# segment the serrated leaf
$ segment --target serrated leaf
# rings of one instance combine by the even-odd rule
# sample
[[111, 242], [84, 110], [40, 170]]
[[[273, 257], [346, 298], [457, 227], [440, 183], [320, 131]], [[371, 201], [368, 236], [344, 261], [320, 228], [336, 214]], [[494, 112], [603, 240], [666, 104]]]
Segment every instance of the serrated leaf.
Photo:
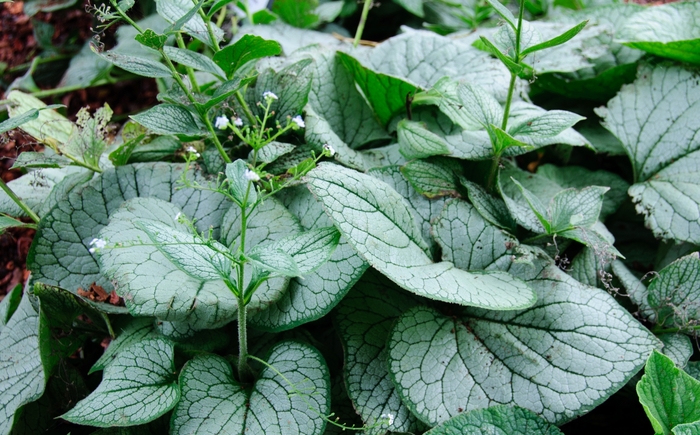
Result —
[[700, 165], [700, 143], [694, 133], [700, 129], [700, 85], [694, 72], [677, 67], [664, 64], [653, 66], [644, 64], [639, 69], [638, 78], [633, 85], [624, 86], [616, 97], [609, 101], [607, 107], [596, 112], [604, 118], [604, 126], [620, 140], [632, 163], [636, 183], [628, 191], [639, 213], [644, 214], [646, 224], [658, 238], [673, 239], [700, 244], [700, 192], [698, 172]]
[[25, 294], [14, 313], [0, 333], [0, 391], [4, 392], [0, 396], [0, 433], [7, 434], [11, 431], [15, 413], [20, 407], [37, 399], [42, 395], [48, 375], [43, 366], [40, 352], [39, 333], [39, 316], [29, 299], [29, 295]]
[[226, 76], [226, 74], [213, 60], [206, 56], [193, 51], [169, 46], [165, 46], [163, 49], [165, 54], [173, 61], [200, 71], [208, 72], [223, 80]]
[[288, 341], [275, 346], [267, 359], [267, 364], [248, 391], [234, 379], [231, 367], [227, 361], [217, 355], [201, 355], [188, 362], [181, 372], [179, 381], [182, 391], [182, 398], [173, 412], [171, 428], [173, 434], [204, 433], [216, 433], [262, 435], [301, 433], [312, 435], [322, 435], [326, 422], [321, 418], [329, 413], [330, 405], [330, 378], [325, 362], [317, 350], [305, 344]]
[[191, 112], [180, 106], [166, 103], [154, 106], [147, 110], [136, 115], [130, 116], [132, 119], [155, 133], [164, 135], [175, 134], [180, 134], [194, 136], [203, 135], [205, 131], [196, 121]]
[[700, 420], [700, 407], [695, 399], [700, 393], [700, 382], [676, 367], [672, 360], [655, 350], [650, 356], [645, 367], [645, 373], [636, 388], [640, 401], [657, 434], [669, 434], [677, 424], [692, 423]]
[[171, 342], [162, 338], [148, 338], [135, 343], [117, 355], [116, 359], [106, 368], [101, 384], [88, 397], [77, 403], [75, 407], [60, 417], [74, 423], [100, 427], [121, 426], [130, 426], [150, 422], [173, 408], [180, 398], [180, 391], [176, 382], [174, 362], [174, 346]]
[[[192, 14], [191, 18], [182, 24], [183, 31], [206, 44], [210, 47], [218, 46], [218, 43], [223, 39], [224, 33], [215, 23], [211, 22], [207, 24], [198, 14]], [[179, 23], [184, 18], [195, 8], [201, 8], [203, 1], [201, 1], [195, 6], [190, 0], [158, 0], [156, 3], [157, 13], [170, 23]], [[210, 25], [214, 40], [212, 40], [209, 33], [208, 27]]]
[[[329, 259], [313, 272], [304, 276], [303, 279], [293, 278], [286, 291], [280, 299], [265, 309], [249, 317], [249, 322], [257, 328], [274, 332], [293, 328], [300, 324], [315, 320], [326, 314], [339, 302], [362, 275], [368, 266], [355, 252], [345, 239], [341, 238], [337, 247]], [[301, 225], [306, 229], [316, 228], [332, 224], [323, 211], [320, 205], [306, 188], [300, 186], [285, 190], [285, 194], [282, 199], [293, 214], [300, 219]]]
[[436, 155], [442, 155], [449, 154], [450, 151], [443, 139], [426, 128], [424, 124], [404, 119], [398, 123], [397, 128], [398, 140], [401, 154], [408, 159], [413, 159], [424, 158]]
[[564, 435], [561, 431], [533, 412], [523, 408], [500, 405], [496, 405], [484, 409], [474, 410], [454, 417], [425, 433], [425, 435], [450, 435], [458, 433], [464, 435], [478, 435], [484, 433], [519, 435]]
[[[417, 298], [411, 296], [407, 297], [395, 287], [392, 283], [375, 271], [368, 271], [340, 304], [336, 312], [335, 319], [344, 348], [344, 376], [350, 398], [366, 425], [373, 426], [382, 420], [382, 416], [389, 414], [394, 416], [391, 429], [398, 432], [416, 432], [423, 426], [402, 402], [389, 376], [386, 362], [387, 352], [385, 345], [392, 325], [401, 313], [417, 304]], [[386, 424], [367, 430], [371, 434], [384, 433], [387, 429]]]
[[679, 259], [662, 269], [654, 280], [649, 284], [647, 300], [649, 308], [654, 312], [652, 320], [658, 322], [660, 326], [667, 327], [683, 328], [695, 324], [700, 318], [700, 294], [697, 283], [700, 278], [700, 255], [696, 252]]
[[[178, 190], [176, 182], [182, 174], [185, 166], [163, 163], [128, 165], [109, 170], [72, 190], [65, 197], [58, 200], [56, 204], [42, 219], [28, 258], [28, 264], [35, 280], [74, 291], [79, 287], [87, 288], [94, 282], [110, 291], [113, 287], [109, 280], [100, 274], [100, 270], [96, 260], [88, 251], [90, 242], [108, 222], [109, 216], [128, 198], [141, 197], [154, 197], [169, 201], [181, 207], [184, 214], [194, 220], [197, 231], [206, 231], [211, 225], [217, 238], [223, 213], [231, 205], [221, 195], [204, 191], [186, 189]], [[169, 297], [177, 290], [170, 287], [163, 303], [167, 307]], [[161, 218], [174, 220], [176, 213]], [[154, 302], [152, 293], [147, 299], [149, 304]], [[196, 180], [204, 182], [199, 176], [190, 175]], [[148, 240], [144, 233], [143, 240]]]
[[550, 423], [560, 424], [585, 413], [602, 402], [619, 389], [639, 370], [657, 342], [652, 335], [604, 291], [581, 285], [548, 261], [537, 260], [534, 265], [509, 263], [510, 272], [527, 281], [537, 293], [537, 304], [523, 311], [494, 311], [465, 308], [460, 311], [450, 310], [445, 313], [419, 306], [404, 313], [395, 324], [389, 340], [389, 371], [404, 402], [420, 419], [433, 426], [461, 413], [495, 404], [506, 404], [524, 407], [542, 416]]
[[324, 208], [340, 231], [367, 262], [405, 289], [428, 298], [469, 305], [488, 307], [494, 309], [516, 309], [533, 303], [532, 293], [527, 286], [506, 274], [496, 273], [485, 273], [471, 274], [456, 268], [449, 262], [433, 263], [427, 255], [428, 248], [404, 199], [388, 185], [369, 176], [331, 164], [321, 164], [307, 176], [310, 189], [323, 204]]
[[140, 76], [155, 78], [160, 78], [171, 77], [171, 72], [166, 66], [154, 60], [143, 57], [126, 55], [112, 51], [98, 52], [93, 47], [93, 51], [105, 60], [124, 70]]
[[439, 217], [434, 220], [432, 227], [435, 237], [441, 248], [443, 260], [452, 262], [461, 269], [468, 270], [480, 270], [489, 269], [491, 265], [506, 257], [510, 257], [513, 253], [513, 248], [518, 245], [517, 239], [485, 221], [473, 206], [463, 201], [457, 200], [451, 200], [445, 206]]
[[700, 34], [697, 23], [700, 18], [700, 5], [694, 2], [682, 2], [675, 4], [662, 5], [657, 8], [643, 10], [629, 17], [622, 28], [618, 32], [617, 36], [620, 42], [628, 46], [643, 50], [656, 55], [691, 63], [700, 64]]
[[214, 55], [213, 60], [225, 73], [226, 77], [231, 78], [237, 70], [249, 61], [262, 58], [281, 54], [281, 47], [278, 42], [267, 40], [257, 36], [246, 34], [241, 37], [233, 44], [226, 47], [219, 51]]

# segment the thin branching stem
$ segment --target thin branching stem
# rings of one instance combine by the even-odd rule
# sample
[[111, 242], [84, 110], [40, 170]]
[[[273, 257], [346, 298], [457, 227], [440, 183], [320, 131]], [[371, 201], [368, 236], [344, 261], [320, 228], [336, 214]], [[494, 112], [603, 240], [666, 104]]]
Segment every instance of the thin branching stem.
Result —
[[364, 0], [364, 4], [359, 24], [358, 25], [353, 43], [353, 47], [357, 47], [361, 39], [367, 19], [369, 11], [372, 5], [372, 0]]
[[21, 208], [35, 223], [39, 223], [40, 219], [36, 213], [32, 210], [8, 187], [4, 181], [0, 177], [0, 188]]

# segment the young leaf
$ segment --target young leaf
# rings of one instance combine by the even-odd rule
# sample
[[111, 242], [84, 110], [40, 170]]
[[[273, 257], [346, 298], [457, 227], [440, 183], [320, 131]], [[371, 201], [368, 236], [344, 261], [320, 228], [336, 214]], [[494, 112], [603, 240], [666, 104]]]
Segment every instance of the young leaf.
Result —
[[639, 399], [654, 429], [657, 434], [669, 434], [676, 425], [695, 422], [700, 420], [700, 407], [695, 399], [700, 393], [700, 383], [682, 370], [676, 367], [672, 360], [655, 350], [650, 356], [645, 367], [645, 374], [638, 383], [636, 388]]
[[493, 7], [497, 14], [506, 21], [509, 26], [514, 30], [517, 28], [517, 21], [511, 11], [498, 0], [486, 0], [491, 7]]
[[[224, 33], [215, 23], [211, 22], [208, 25], [204, 21], [197, 13], [204, 3], [204, 0], [202, 0], [195, 4], [189, 0], [159, 0], [155, 2], [158, 14], [173, 25], [167, 31], [177, 31], [183, 28], [184, 32], [212, 47], [218, 47], [218, 43], [223, 39]], [[211, 39], [207, 25], [211, 26], [214, 40]]]
[[29, 110], [19, 115], [17, 115], [0, 123], [0, 134], [1, 134], [14, 129], [25, 123], [26, 123], [35, 119], [39, 116], [39, 110], [35, 108]]
[[623, 26], [618, 31], [617, 37], [620, 42], [630, 47], [636, 48], [660, 56], [700, 65], [700, 34], [697, 23], [700, 18], [700, 5], [695, 2], [680, 2], [678, 3], [661, 5], [656, 8], [643, 10], [629, 17]]
[[512, 59], [503, 53], [497, 46], [484, 36], [480, 37], [481, 42], [485, 45], [488, 52], [496, 56], [505, 66], [510, 72], [522, 78], [530, 77], [533, 73], [532, 69], [523, 63], [517, 63]]
[[132, 119], [155, 133], [164, 135], [171, 134], [180, 134], [192, 136], [199, 136], [206, 132], [196, 121], [191, 112], [181, 106], [167, 103], [154, 106], [147, 110], [136, 115], [130, 116]]
[[99, 52], [93, 48], [93, 52], [97, 54], [102, 58], [120, 68], [137, 75], [154, 78], [160, 78], [171, 77], [171, 72], [165, 65], [147, 58], [122, 54], [113, 51]]
[[509, 231], [514, 232], [517, 224], [511, 215], [505, 203], [502, 199], [489, 195], [481, 186], [468, 180], [464, 177], [460, 177], [460, 182], [467, 190], [467, 194], [469, 199], [472, 204], [478, 211], [485, 220], [492, 224]]
[[604, 126], [620, 140], [631, 161], [636, 183], [627, 191], [636, 205], [637, 211], [644, 215], [646, 224], [658, 238], [668, 238], [700, 244], [700, 206], [700, 174], [697, 170], [700, 165], [700, 143], [695, 134], [700, 128], [700, 85], [694, 72], [675, 66], [664, 64], [653, 66], [645, 64], [639, 68], [638, 78], [633, 85], [625, 86], [616, 97], [609, 101], [607, 107], [596, 112], [604, 118]]
[[216, 76], [222, 80], [226, 78], [226, 73], [213, 61], [209, 57], [193, 51], [169, 46], [165, 46], [163, 49], [166, 55], [173, 61], [200, 71], [208, 72]]
[[551, 216], [552, 232], [559, 232], [577, 227], [588, 228], [597, 222], [603, 202], [603, 196], [609, 189], [608, 187], [594, 186], [589, 186], [579, 190], [572, 188], [561, 191], [551, 200]]
[[226, 47], [219, 51], [214, 55], [213, 60], [225, 73], [226, 77], [232, 78], [235, 72], [249, 61], [266, 57], [281, 55], [281, 47], [278, 42], [264, 39], [260, 37], [248, 34], [245, 34], [233, 44]]
[[122, 426], [130, 426], [147, 423], [159, 417], [174, 407], [180, 398], [180, 390], [176, 382], [174, 360], [174, 343], [162, 338], [148, 338], [137, 342], [117, 355], [115, 359], [106, 369], [101, 384], [88, 397], [77, 403], [75, 407], [60, 417], [74, 423], [99, 427]]
[[586, 20], [578, 24], [560, 35], [548, 40], [538, 44], [532, 45], [527, 48], [521, 52], [521, 57], [527, 56], [528, 54], [543, 50], [549, 48], [557, 46], [565, 43], [580, 33], [587, 24], [589, 20]]
[[286, 341], [275, 346], [267, 359], [267, 365], [260, 373], [249, 392], [235, 380], [231, 367], [225, 359], [215, 355], [200, 355], [189, 361], [181, 371], [179, 381], [182, 391], [182, 398], [173, 412], [171, 430], [174, 435], [197, 433], [224, 433], [234, 435], [262, 435], [302, 433], [310, 435], [322, 435], [326, 424], [322, 417], [328, 414], [330, 409], [330, 380], [327, 366], [319, 352], [310, 346], [296, 342]]
[[146, 29], [143, 33], [136, 35], [134, 39], [138, 42], [147, 47], [156, 50], [161, 50], [164, 46], [168, 36], [163, 34], [158, 34], [151, 29]]
[[245, 201], [247, 207], [250, 207], [257, 202], [257, 192], [256, 187], [246, 175], [252, 173], [243, 159], [239, 159], [226, 165], [225, 173], [227, 178], [227, 183], [229, 192], [237, 203], [239, 205], [243, 205]]
[[14, 313], [0, 333], [0, 390], [4, 392], [0, 396], [0, 433], [6, 434], [10, 433], [16, 411], [22, 406], [39, 398], [44, 391], [46, 380], [48, 376], [43, 367], [39, 339], [39, 315], [32, 305], [29, 294], [25, 294]]
[[494, 433], [514, 435], [564, 435], [556, 426], [548, 424], [546, 420], [529, 410], [515, 406], [496, 405], [483, 409], [479, 409], [458, 415], [448, 420], [425, 433], [425, 435], [450, 435], [458, 433], [462, 435], [479, 435], [485, 433]]
[[[537, 218], [545, 233], [550, 235], [552, 232], [552, 226], [550, 212], [546, 206], [542, 202], [535, 194], [526, 188], [518, 181], [515, 178], [511, 177], [511, 181], [518, 187], [533, 213]], [[505, 204], [509, 204], [508, 199]], [[510, 212], [514, 212], [513, 208]]]
[[288, 254], [294, 261], [300, 274], [307, 274], [315, 270], [328, 260], [338, 245], [340, 235], [334, 227], [320, 228], [314, 229], [301, 233], [290, 235], [278, 241], [272, 242], [271, 246]]
[[291, 277], [297, 277], [302, 275], [302, 274], [292, 256], [282, 250], [277, 248], [273, 245], [256, 245], [246, 257], [249, 261], [257, 267], [272, 274]]
[[427, 255], [428, 248], [404, 199], [387, 184], [371, 177], [333, 164], [321, 164], [307, 175], [310, 189], [319, 198], [335, 225], [367, 262], [405, 289], [428, 298], [461, 304], [479, 306], [494, 309], [515, 309], [533, 304], [533, 296], [529, 288], [520, 281], [500, 272], [471, 274], [456, 268], [449, 262], [433, 263]]
[[531, 264], [509, 263], [510, 272], [527, 281], [537, 293], [537, 304], [527, 309], [518, 311], [498, 311], [466, 308], [448, 315], [421, 305], [405, 312], [395, 324], [388, 342], [389, 371], [403, 401], [420, 419], [431, 425], [439, 424], [460, 413], [497, 404], [521, 406], [539, 414], [550, 423], [559, 424], [586, 413], [622, 387], [640, 368], [657, 343], [656, 339], [606, 292], [579, 284], [547, 260], [538, 260]]

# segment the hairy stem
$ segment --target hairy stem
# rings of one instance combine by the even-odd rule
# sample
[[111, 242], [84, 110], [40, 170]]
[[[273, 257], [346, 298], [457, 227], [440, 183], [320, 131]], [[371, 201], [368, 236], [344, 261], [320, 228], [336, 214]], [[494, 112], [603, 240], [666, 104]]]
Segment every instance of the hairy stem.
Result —
[[[247, 341], [247, 328], [246, 321], [247, 309], [242, 292], [238, 297], [238, 338], [239, 344], [238, 367], [238, 371], [239, 381], [243, 381], [246, 377], [248, 371], [247, 358], [248, 360]], [[240, 269], [242, 271], [242, 264]]]
[[32, 210], [11, 190], [0, 177], [0, 188], [28, 215], [35, 223], [39, 223], [40, 219], [36, 213]]
[[365, 26], [369, 11], [372, 5], [372, 0], [364, 0], [364, 4], [361, 16], [360, 21], [357, 28], [353, 44], [353, 47], [357, 47], [361, 38]]

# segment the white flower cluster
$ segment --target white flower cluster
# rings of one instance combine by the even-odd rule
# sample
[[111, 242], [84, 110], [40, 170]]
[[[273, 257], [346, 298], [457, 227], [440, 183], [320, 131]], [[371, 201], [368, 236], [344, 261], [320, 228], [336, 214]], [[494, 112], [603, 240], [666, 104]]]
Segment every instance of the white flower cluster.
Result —
[[217, 116], [215, 120], [215, 127], [218, 129], [225, 129], [228, 125], [229, 121], [227, 117], [223, 115], [219, 116]]
[[259, 181], [260, 179], [259, 175], [255, 172], [250, 170], [251, 169], [246, 169], [244, 176], [247, 180], [255, 182], [255, 181]]
[[294, 122], [299, 128], [303, 128], [305, 127], [305, 123], [301, 117], [302, 116], [298, 115], [293, 118], [292, 117], [292, 122]]
[[331, 157], [333, 157], [334, 156], [336, 152], [334, 148], [330, 145], [328, 144], [324, 144], [323, 146], [323, 150]]
[[234, 126], [239, 127], [243, 126], [243, 121], [240, 117], [236, 117], [233, 121]]
[[265, 91], [262, 96], [267, 102], [271, 102], [278, 99], [277, 95], [270, 91]]
[[88, 249], [90, 253], [94, 253], [98, 250], [102, 249], [106, 247], [107, 243], [105, 240], [96, 238], [94, 238], [90, 241], [89, 245], [92, 247]]
[[201, 157], [200, 153], [191, 145], [186, 148], [186, 152], [194, 154], [197, 158]]

